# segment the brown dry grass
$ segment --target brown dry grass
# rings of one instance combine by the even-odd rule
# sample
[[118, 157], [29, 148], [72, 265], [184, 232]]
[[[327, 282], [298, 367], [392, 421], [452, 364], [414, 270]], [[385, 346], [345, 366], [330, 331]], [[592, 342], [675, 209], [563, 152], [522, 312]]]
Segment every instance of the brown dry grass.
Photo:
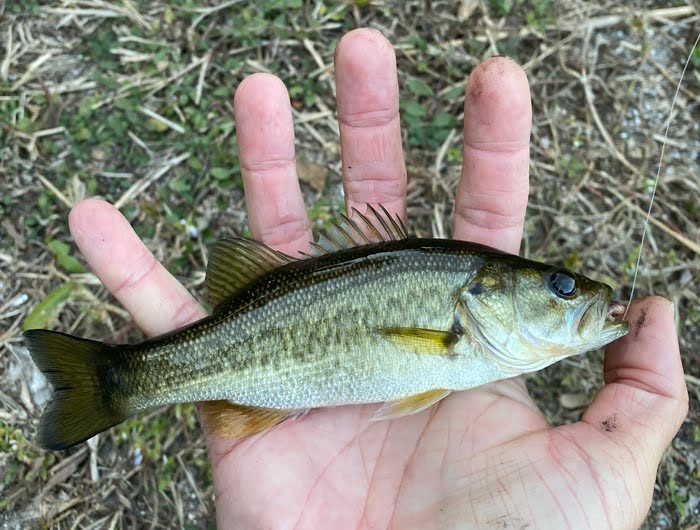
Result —
[[[118, 203], [153, 252], [198, 295], [202, 283], [204, 248], [227, 231], [245, 232], [245, 222], [229, 98], [240, 79], [255, 71], [272, 71], [284, 79], [290, 89], [297, 119], [297, 150], [308, 184], [304, 187], [313, 221], [327, 222], [342, 204], [331, 56], [337, 39], [351, 27], [370, 26], [382, 31], [397, 46], [409, 171], [409, 211], [413, 229], [420, 234], [448, 235], [460, 155], [462, 93], [466, 75], [480, 60], [499, 52], [514, 56], [526, 69], [533, 90], [532, 188], [523, 252], [530, 257], [568, 265], [615, 286], [621, 298], [627, 295], [665, 122], [682, 65], [700, 25], [697, 9], [681, 2], [266, 2], [263, 9], [241, 2], [62, 0], [60, 2], [0, 2], [0, 528], [199, 528], [213, 526], [210, 471], [192, 407], [179, 407], [135, 419], [67, 453], [45, 453], [34, 444], [35, 426], [45, 394], [20, 337], [22, 321], [42, 298], [64, 294], [54, 302], [46, 319], [55, 329], [113, 341], [137, 340], [141, 336], [92, 275], [66, 256], [58, 260], [56, 242], [70, 242], [66, 221], [70, 206], [87, 195], [100, 195]], [[668, 296], [675, 304], [692, 411], [659, 468], [656, 493], [645, 528], [697, 528], [700, 454], [700, 93], [698, 54], [692, 64], [676, 105], [637, 291]], [[601, 353], [570, 359], [528, 378], [531, 391], [553, 422], [576, 420], [601, 384]], [[56, 295], [56, 289], [70, 281], [74, 287]], [[457, 117], [430, 122], [439, 113]]]

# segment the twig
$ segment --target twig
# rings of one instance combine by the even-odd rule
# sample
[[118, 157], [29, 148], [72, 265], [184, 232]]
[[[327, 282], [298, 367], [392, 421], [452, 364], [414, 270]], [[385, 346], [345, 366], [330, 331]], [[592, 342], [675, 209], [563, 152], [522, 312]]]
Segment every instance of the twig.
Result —
[[[199, 24], [207, 17], [217, 12], [225, 9], [231, 6], [241, 2], [243, 0], [231, 0], [225, 3], [210, 8], [202, 9], [200, 14], [193, 22], [188, 30], [188, 36], [191, 37], [194, 31]], [[194, 11], [200, 11], [199, 9]]]
[[[700, 255], [700, 244], [699, 244], [680, 233], [674, 230], [665, 224], [651, 216], [648, 221], [656, 226], [681, 243], [696, 254]], [[647, 212], [635, 204], [611, 187], [610, 192], [616, 196], [620, 201], [633, 210], [641, 215], [646, 216]]]
[[41, 181], [43, 185], [49, 189], [55, 196], [69, 208], [73, 208], [73, 205], [66, 196], [47, 179], [41, 174], [37, 173], [36, 176]]
[[614, 155], [626, 168], [636, 175], [640, 175], [640, 170], [629, 161], [617, 148], [601, 119], [594, 102], [594, 95], [590, 84], [588, 75], [586, 73], [582, 74], [572, 70], [562, 63], [562, 68], [569, 74], [578, 79], [583, 87], [587, 104], [600, 133]]
[[119, 210], [135, 197], [144, 191], [154, 182], [163, 176], [171, 169], [179, 164], [191, 156], [191, 153], [185, 153], [166, 161], [161, 167], [149, 174], [135, 183], [115, 202], [114, 206]]
[[304, 38], [303, 43], [304, 47], [308, 50], [318, 67], [320, 71], [326, 70], [326, 65], [323, 61], [321, 57], [315, 49], [312, 42], [308, 38]]
[[195, 105], [199, 106], [201, 99], [207, 69], [208, 69], [212, 56], [212, 51], [209, 51], [205, 56], [205, 57], [199, 72], [198, 81], [196, 88], [195, 97], [194, 101]]
[[15, 91], [23, 85], [28, 81], [33, 78], [36, 71], [46, 62], [53, 57], [53, 53], [49, 52], [42, 55], [36, 59], [30, 64], [25, 72], [11, 87], [10, 91]]
[[12, 27], [9, 27], [7, 33], [7, 38], [5, 50], [6, 50], [5, 56], [0, 66], [0, 78], [3, 82], [7, 81], [9, 73], [9, 69], [11, 61], [13, 48], [13, 31]]
[[185, 134], [185, 128], [178, 124], [143, 106], [140, 106], [138, 110], [145, 115], [169, 128], [174, 131], [180, 134]]

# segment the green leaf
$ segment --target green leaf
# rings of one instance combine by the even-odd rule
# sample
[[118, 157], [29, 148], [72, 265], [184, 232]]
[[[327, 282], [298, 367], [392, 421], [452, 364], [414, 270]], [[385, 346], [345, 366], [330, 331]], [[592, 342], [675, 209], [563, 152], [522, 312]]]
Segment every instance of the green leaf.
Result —
[[172, 190], [181, 193], [187, 192], [191, 190], [191, 184], [186, 177], [181, 177], [174, 179], [169, 182], [168, 187]]
[[423, 80], [419, 78], [414, 78], [412, 77], [407, 80], [406, 84], [409, 91], [415, 95], [420, 96], [432, 96], [434, 93], [431, 87]]
[[187, 159], [187, 164], [190, 168], [196, 172], [201, 171], [203, 167], [203, 164], [197, 157], [193, 156]]
[[680, 490], [674, 478], [670, 478], [668, 484], [671, 495], [671, 500], [681, 517], [685, 517], [686, 511], [686, 505], [685, 507], [686, 497], [678, 490]]
[[48, 248], [55, 256], [60, 267], [70, 273], [82, 273], [87, 272], [87, 269], [74, 257], [70, 255], [70, 246], [67, 244], [59, 240], [53, 240], [48, 243]]
[[452, 88], [442, 96], [446, 100], [450, 100], [454, 98], [461, 97], [463, 97], [464, 91], [464, 87], [462, 86], [457, 86]]
[[511, 11], [513, 7], [513, 3], [512, 0], [490, 0], [488, 2], [493, 9], [495, 9], [499, 16], [508, 15]]
[[173, 11], [170, 7], [166, 7], [164, 11], [164, 17], [166, 24], [171, 25], [175, 19], [175, 16]]
[[210, 169], [210, 172], [213, 177], [218, 180], [222, 180], [227, 178], [231, 175], [231, 171], [228, 169], [221, 167], [214, 167]]
[[35, 329], [48, 328], [60, 312], [62, 308], [77, 288], [77, 284], [73, 282], [67, 282], [67, 283], [55, 289], [50, 293], [42, 301], [38, 303], [25, 319], [22, 325], [24, 330]]
[[402, 100], [401, 103], [401, 110], [406, 113], [410, 117], [423, 117], [426, 113], [425, 108], [419, 103], [415, 101], [411, 100]]
[[439, 128], [443, 128], [450, 129], [456, 127], [456, 121], [454, 117], [450, 114], [445, 112], [438, 112], [430, 122], [430, 127], [438, 129]]

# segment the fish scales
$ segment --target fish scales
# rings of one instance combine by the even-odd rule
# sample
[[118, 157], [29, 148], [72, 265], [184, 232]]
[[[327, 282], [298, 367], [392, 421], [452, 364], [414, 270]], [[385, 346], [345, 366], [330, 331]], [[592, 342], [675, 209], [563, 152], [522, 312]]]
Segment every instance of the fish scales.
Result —
[[378, 335], [377, 329], [397, 327], [449, 330], [453, 324], [457, 291], [477, 269], [480, 258], [472, 257], [473, 265], [465, 268], [465, 256], [440, 252], [439, 247], [408, 248], [405, 242], [377, 245], [375, 253], [356, 256], [351, 251], [331, 259], [303, 262], [282, 268], [228, 301], [221, 311], [164, 341], [149, 343], [126, 352], [120, 368], [132, 376], [130, 404], [141, 409], [166, 403], [226, 399], [241, 404], [276, 408], [302, 408], [388, 400], [433, 388], [439, 379], [443, 384], [454, 367], [454, 359], [416, 353], [412, 355]]

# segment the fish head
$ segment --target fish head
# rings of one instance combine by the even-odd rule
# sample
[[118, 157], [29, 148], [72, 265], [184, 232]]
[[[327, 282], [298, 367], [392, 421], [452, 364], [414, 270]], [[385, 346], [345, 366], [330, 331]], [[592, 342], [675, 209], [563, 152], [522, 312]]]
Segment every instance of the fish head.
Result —
[[503, 368], [520, 373], [537, 370], [566, 357], [598, 348], [626, 334], [630, 323], [621, 320], [625, 307], [612, 299], [612, 287], [559, 267], [554, 267], [513, 257], [502, 259], [484, 263], [477, 274], [464, 286], [459, 295], [462, 315], [474, 339], [480, 343], [485, 354], [492, 356]]

